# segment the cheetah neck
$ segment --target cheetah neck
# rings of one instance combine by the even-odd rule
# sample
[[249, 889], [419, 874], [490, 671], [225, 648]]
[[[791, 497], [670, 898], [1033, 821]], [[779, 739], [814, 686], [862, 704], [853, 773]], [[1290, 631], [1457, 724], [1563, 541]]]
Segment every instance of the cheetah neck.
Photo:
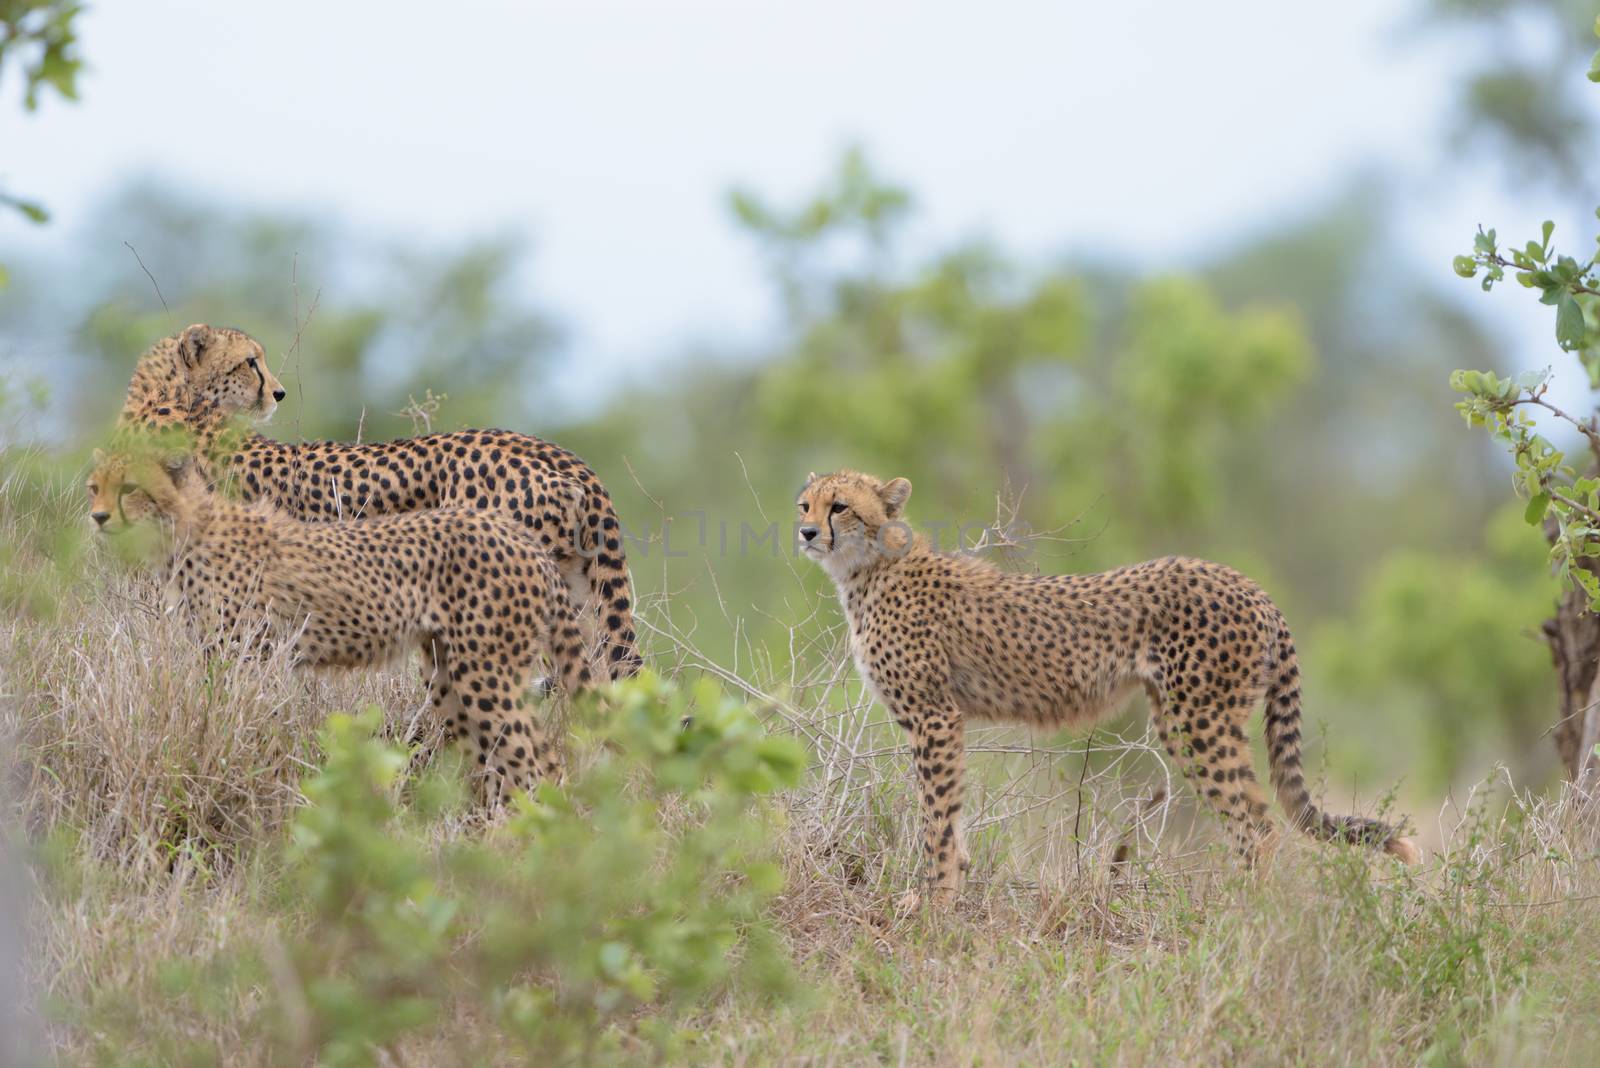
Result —
[[226, 555], [243, 551], [254, 559], [262, 556], [258, 539], [271, 541], [280, 521], [287, 518], [262, 506], [237, 502], [202, 485], [198, 487], [185, 487], [167, 514], [169, 565], [175, 568], [180, 560], [191, 553], [200, 552], [209, 555], [219, 550]]
[[184, 424], [193, 436], [196, 451], [213, 465], [225, 466], [239, 448], [260, 436], [248, 428], [244, 420], [220, 411], [214, 403], [203, 403], [188, 409]]
[[167, 507], [167, 516], [176, 546], [203, 540], [214, 526], [220, 509], [228, 504], [206, 488], [191, 485], [181, 488]]
[[917, 535], [901, 550], [886, 550], [869, 541], [864, 548], [846, 554], [835, 552], [821, 558], [819, 562], [834, 583], [841, 600], [848, 609], [851, 602], [883, 578], [907, 564], [935, 554], [924, 536]]

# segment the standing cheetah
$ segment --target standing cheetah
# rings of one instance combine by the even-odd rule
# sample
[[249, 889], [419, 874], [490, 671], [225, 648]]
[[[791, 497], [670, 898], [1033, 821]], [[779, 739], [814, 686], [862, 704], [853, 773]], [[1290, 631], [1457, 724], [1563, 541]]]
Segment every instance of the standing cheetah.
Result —
[[237, 641], [258, 647], [287, 643], [297, 664], [314, 667], [358, 668], [378, 664], [420, 647], [434, 666], [429, 679], [431, 705], [456, 737], [475, 741], [485, 799], [561, 775], [561, 757], [521, 701], [539, 654], [549, 659], [568, 693], [588, 686], [590, 674], [563, 578], [522, 526], [499, 514], [453, 507], [325, 525], [298, 521], [261, 502], [246, 505], [212, 492], [191, 456], [159, 463], [148, 450], [97, 454], [88, 485], [92, 518], [110, 534], [142, 522], [160, 522], [167, 550], [167, 597], [206, 645]]
[[260, 344], [241, 332], [195, 324], [153, 346], [138, 362], [118, 421], [121, 429], [182, 427], [191, 435], [214, 480], [231, 479], [245, 501], [265, 500], [300, 520], [329, 521], [449, 506], [495, 511], [524, 526], [555, 561], [570, 589], [589, 654], [613, 679], [635, 673], [642, 664], [637, 648], [623, 535], [608, 492], [593, 471], [572, 452], [532, 436], [500, 430], [468, 430], [379, 443], [310, 442], [292, 445], [233, 427], [235, 417], [268, 418], [285, 392], [266, 368]]
[[1265, 593], [1245, 576], [1221, 565], [1174, 556], [1097, 574], [1041, 577], [1006, 573], [970, 555], [937, 553], [901, 519], [912, 485], [848, 471], [809, 477], [798, 498], [800, 547], [834, 579], [847, 619], [853, 656], [870, 689], [909, 736], [920, 786], [925, 857], [935, 895], [946, 899], [958, 890], [968, 860], [960, 828], [965, 722], [969, 716], [1052, 727], [1090, 725], [1140, 685], [1148, 695], [1159, 735], [1172, 759], [1220, 816], [1240, 852], [1250, 860], [1273, 833], [1266, 799], [1253, 773], [1245, 726], [1253, 708], [1264, 701], [1272, 781], [1294, 824], [1315, 837], [1378, 847], [1410, 864], [1421, 859], [1415, 845], [1389, 825], [1365, 818], [1328, 815], [1314, 806], [1300, 762], [1300, 694], [1297, 656], [1286, 622]]

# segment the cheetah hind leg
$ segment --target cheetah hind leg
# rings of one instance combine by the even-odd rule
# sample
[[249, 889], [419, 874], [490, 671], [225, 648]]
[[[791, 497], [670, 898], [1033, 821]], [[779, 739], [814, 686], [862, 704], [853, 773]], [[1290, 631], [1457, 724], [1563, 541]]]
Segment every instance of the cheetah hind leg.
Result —
[[[563, 768], [559, 751], [522, 703], [525, 688], [516, 672], [506, 674], [469, 663], [451, 671], [452, 678], [459, 673], [454, 698], [460, 706], [456, 737], [468, 744], [477, 768], [481, 800], [492, 809], [515, 790], [532, 789], [541, 781], [561, 782]], [[485, 664], [494, 664], [493, 656], [485, 658]]]
[[1206, 803], [1218, 814], [1237, 854], [1248, 866], [1255, 867], [1277, 843], [1276, 829], [1271, 821], [1269, 804], [1251, 766], [1251, 750], [1243, 728], [1249, 710], [1258, 702], [1260, 694], [1233, 693], [1233, 708], [1228, 708], [1229, 693], [1217, 692], [1188, 695], [1170, 692], [1161, 695], [1157, 729], [1171, 758]]

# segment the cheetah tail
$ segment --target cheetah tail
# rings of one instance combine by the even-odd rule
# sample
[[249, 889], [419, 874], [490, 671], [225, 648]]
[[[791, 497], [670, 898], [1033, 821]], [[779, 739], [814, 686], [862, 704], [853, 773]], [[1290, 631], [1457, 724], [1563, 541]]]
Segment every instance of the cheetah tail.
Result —
[[602, 643], [599, 652], [611, 680], [634, 676], [644, 664], [637, 647], [629, 571], [623, 546], [624, 534], [608, 494], [599, 486], [590, 487], [580, 510], [580, 525], [585, 572], [590, 588], [590, 607], [597, 615]]
[[1326, 841], [1342, 842], [1379, 848], [1407, 864], [1418, 864], [1422, 853], [1412, 839], [1400, 836], [1398, 827], [1365, 817], [1333, 815], [1319, 809], [1313, 801], [1305, 781], [1301, 759], [1301, 702], [1298, 657], [1286, 628], [1280, 632], [1277, 658], [1269, 665], [1273, 674], [1265, 695], [1265, 732], [1269, 755], [1271, 779], [1280, 801], [1294, 824], [1308, 835]]

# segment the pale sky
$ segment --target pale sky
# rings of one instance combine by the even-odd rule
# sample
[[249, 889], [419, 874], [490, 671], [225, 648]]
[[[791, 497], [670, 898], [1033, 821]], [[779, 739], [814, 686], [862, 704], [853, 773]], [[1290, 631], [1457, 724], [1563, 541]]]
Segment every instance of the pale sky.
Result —
[[[735, 181], [780, 196], [807, 192], [852, 140], [864, 144], [884, 173], [910, 182], [924, 211], [918, 240], [930, 246], [981, 232], [1038, 261], [1069, 251], [1119, 250], [1150, 269], [1175, 268], [1317, 204], [1363, 165], [1380, 165], [1415, 183], [1406, 223], [1417, 256], [1449, 286], [1448, 263], [1482, 218], [1515, 233], [1536, 231], [1539, 217], [1484, 191], [1436, 192], [1451, 58], [1436, 45], [1419, 54], [1392, 0], [1354, 0], [1329, 10], [1267, 0], [1204, 5], [1163, 3], [701, 2], [519, 3], [461, 0], [442, 7], [360, 2], [104, 1], [81, 20], [82, 49], [90, 65], [77, 107], [51, 100], [33, 117], [21, 114], [15, 76], [0, 87], [0, 180], [49, 202], [55, 222], [39, 231], [0, 213], [0, 248], [64, 245], [96, 201], [132, 173], [150, 174], [243, 202], [320, 210], [359, 230], [449, 241], [511, 229], [533, 242], [532, 298], [563, 321], [571, 355], [592, 375], [637, 370], [697, 339], [724, 346], [759, 334], [773, 313], [755, 254], [728, 222], [721, 194]], [[1546, 320], [1507, 293], [1484, 312], [1548, 331]]]

